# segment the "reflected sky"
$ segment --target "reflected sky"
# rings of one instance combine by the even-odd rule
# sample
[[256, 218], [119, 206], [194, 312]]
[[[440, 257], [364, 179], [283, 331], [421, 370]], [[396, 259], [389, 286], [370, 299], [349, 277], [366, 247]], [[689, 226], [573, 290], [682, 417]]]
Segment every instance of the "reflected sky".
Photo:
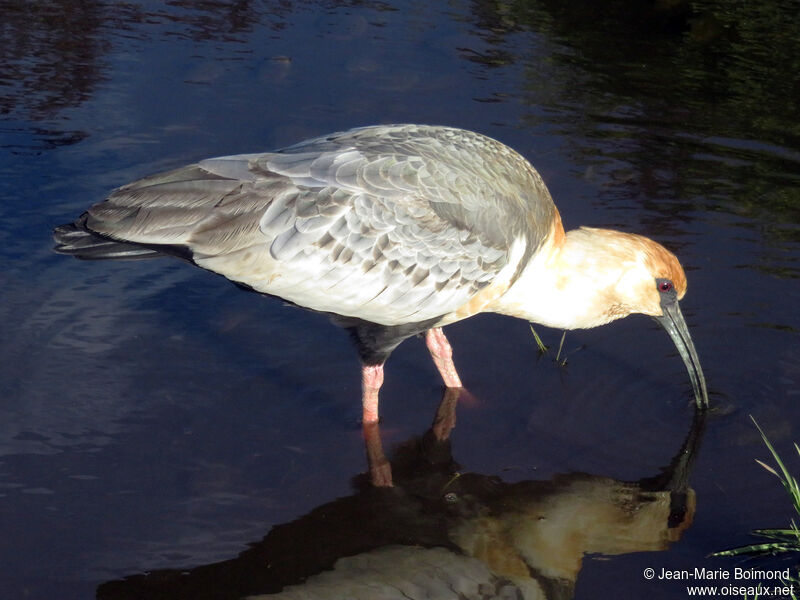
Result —
[[[87, 264], [51, 254], [50, 232], [126, 181], [209, 156], [266, 150], [350, 126], [404, 121], [457, 125], [497, 137], [530, 159], [548, 184], [568, 229], [582, 224], [613, 227], [651, 236], [677, 253], [689, 276], [689, 291], [682, 304], [718, 410], [712, 415], [692, 480], [699, 506], [691, 530], [659, 558], [630, 555], [586, 562], [574, 591], [575, 598], [595, 598], [596, 590], [624, 580], [632, 595], [671, 599], [675, 590], [642, 581], [644, 566], [725, 566], [704, 558], [709, 552], [747, 542], [750, 529], [789, 522], [789, 507], [778, 485], [752, 461], [766, 454], [747, 414], [753, 414], [783, 454], [798, 440], [798, 189], [797, 70], [800, 34], [791, 1], [732, 7], [720, 2], [676, 3], [671, 11], [633, 10], [633, 2], [592, 3], [520, 2], [83, 2], [78, 12], [66, 1], [0, 3], [0, 304], [0, 521], [2, 525], [0, 596], [87, 598], [103, 582], [154, 569], [195, 567], [232, 558], [270, 529], [351, 494], [351, 475], [364, 470], [356, 354], [328, 319], [238, 291], [227, 282], [175, 261]], [[684, 368], [667, 338], [647, 319], [633, 317], [605, 328], [566, 334], [567, 365], [539, 355], [527, 323], [483, 314], [448, 328], [457, 364], [475, 401], [461, 407], [453, 438], [463, 470], [511, 483], [547, 479], [564, 472], [597, 473], [616, 480], [638, 481], [667, 463], [685, 435], [693, 401]], [[422, 343], [410, 339], [391, 357], [382, 403], [382, 433], [387, 449], [424, 429], [442, 393]], [[562, 333], [543, 329], [537, 331], [554, 350]]]

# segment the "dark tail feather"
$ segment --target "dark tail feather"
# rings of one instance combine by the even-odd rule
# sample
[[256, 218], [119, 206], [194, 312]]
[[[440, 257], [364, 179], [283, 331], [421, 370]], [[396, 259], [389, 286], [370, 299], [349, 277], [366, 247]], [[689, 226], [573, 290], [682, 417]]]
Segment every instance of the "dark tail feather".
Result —
[[59, 253], [75, 256], [80, 259], [90, 260], [113, 259], [132, 259], [151, 258], [162, 256], [162, 252], [134, 243], [116, 241], [88, 230], [86, 226], [86, 215], [83, 215], [75, 222], [55, 227], [53, 236], [56, 244], [54, 250]]

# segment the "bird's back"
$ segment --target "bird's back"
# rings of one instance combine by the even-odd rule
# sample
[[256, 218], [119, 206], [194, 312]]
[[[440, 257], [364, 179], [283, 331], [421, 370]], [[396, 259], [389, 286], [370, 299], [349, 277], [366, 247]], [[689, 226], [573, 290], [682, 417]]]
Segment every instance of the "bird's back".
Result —
[[[107, 200], [91, 207], [79, 228], [113, 241], [140, 244], [149, 250], [176, 249], [198, 265], [265, 293], [280, 296], [302, 306], [388, 325], [421, 321], [454, 312], [502, 273], [511, 272], [545, 240], [558, 216], [547, 189], [536, 171], [524, 158], [499, 142], [472, 132], [453, 128], [410, 125], [365, 127], [313, 139], [272, 153], [237, 155], [205, 160], [171, 172], [148, 177], [115, 190]], [[524, 241], [524, 252], [511, 256], [512, 245]]]

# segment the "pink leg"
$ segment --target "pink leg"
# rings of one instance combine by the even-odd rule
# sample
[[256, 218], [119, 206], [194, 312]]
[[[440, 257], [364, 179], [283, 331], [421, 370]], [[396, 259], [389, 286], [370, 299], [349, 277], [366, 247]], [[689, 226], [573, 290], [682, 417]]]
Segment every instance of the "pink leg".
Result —
[[384, 379], [383, 365], [364, 365], [362, 368], [362, 407], [363, 411], [362, 420], [363, 424], [372, 423], [377, 423], [379, 419], [378, 411], [379, 391]]
[[440, 373], [445, 384], [449, 388], [458, 388], [463, 387], [452, 359], [452, 349], [441, 328], [433, 328], [426, 331], [426, 343], [435, 364]]

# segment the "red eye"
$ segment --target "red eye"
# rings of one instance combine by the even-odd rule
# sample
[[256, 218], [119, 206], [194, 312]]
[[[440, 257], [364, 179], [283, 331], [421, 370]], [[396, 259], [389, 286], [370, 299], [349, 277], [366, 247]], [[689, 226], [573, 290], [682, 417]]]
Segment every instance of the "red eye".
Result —
[[662, 281], [658, 283], [658, 288], [660, 292], [664, 293], [669, 292], [673, 289], [673, 285], [672, 282], [668, 281]]

